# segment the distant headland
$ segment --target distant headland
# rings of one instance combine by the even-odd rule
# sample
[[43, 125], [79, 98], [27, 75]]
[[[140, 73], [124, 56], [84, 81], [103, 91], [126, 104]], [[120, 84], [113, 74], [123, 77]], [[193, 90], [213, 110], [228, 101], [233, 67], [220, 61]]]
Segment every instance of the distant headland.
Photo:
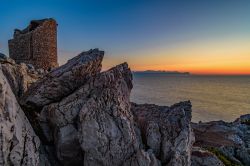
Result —
[[150, 74], [162, 74], [177, 75], [190, 75], [190, 73], [189, 72], [185, 72], [173, 71], [157, 70], [146, 70], [144, 71], [133, 71], [133, 73], [137, 73]]

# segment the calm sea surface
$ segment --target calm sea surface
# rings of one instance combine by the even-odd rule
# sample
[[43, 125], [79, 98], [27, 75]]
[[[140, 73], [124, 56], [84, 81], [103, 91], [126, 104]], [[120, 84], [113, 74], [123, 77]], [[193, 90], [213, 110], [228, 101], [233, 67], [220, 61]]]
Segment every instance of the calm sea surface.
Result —
[[206, 121], [219, 120], [232, 121], [240, 115], [250, 113], [250, 76], [196, 76], [192, 75], [188, 76], [181, 75], [177, 76], [173, 76], [165, 74], [152, 74], [134, 73], [133, 78], [134, 87], [132, 91], [131, 97], [131, 101], [142, 104], [145, 103], [152, 103], [160, 105], [168, 105], [168, 106], [180, 101], [189, 100], [191, 101], [193, 106], [192, 121], [196, 122], [200, 121]]

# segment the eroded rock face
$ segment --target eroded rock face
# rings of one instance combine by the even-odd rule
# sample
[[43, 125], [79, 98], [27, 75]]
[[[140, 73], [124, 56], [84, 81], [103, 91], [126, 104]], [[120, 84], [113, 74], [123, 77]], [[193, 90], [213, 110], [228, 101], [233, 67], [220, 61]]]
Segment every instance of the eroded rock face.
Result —
[[191, 166], [224, 166], [224, 164], [212, 153], [206, 150], [202, 149], [199, 147], [193, 147], [192, 152], [191, 162]]
[[[65, 98], [61, 102], [51, 104], [47, 106], [41, 111], [40, 122], [48, 142], [55, 142], [56, 144], [58, 157], [61, 162], [67, 165], [72, 165], [73, 162], [82, 163], [85, 165], [135, 165], [151, 165], [155, 166], [160, 164], [159, 160], [157, 160], [152, 152], [145, 152], [143, 148], [139, 132], [135, 127], [132, 113], [130, 111], [130, 105], [129, 98], [132, 87], [132, 75], [126, 63], [124, 63], [113, 68], [94, 77], [88, 81], [80, 88], [72, 94]], [[62, 130], [65, 134], [60, 134]], [[68, 153], [73, 151], [75, 153]]]
[[101, 74], [99, 78], [95, 80], [95, 84], [104, 87], [101, 89], [96, 89], [95, 91], [82, 107], [79, 114], [79, 140], [84, 153], [84, 165], [122, 165], [126, 160], [130, 159], [139, 148], [139, 141], [134, 128], [133, 117], [130, 111], [129, 95], [132, 88], [132, 75], [126, 64], [122, 64], [106, 72]]
[[101, 69], [101, 63], [103, 58], [104, 52], [97, 49], [93, 49], [95, 50], [90, 50], [86, 52], [83, 52], [74, 58], [68, 61], [66, 64], [55, 69], [49, 73], [43, 78], [32, 85], [22, 99], [21, 103], [24, 107], [29, 108], [34, 108], [38, 109], [53, 102], [59, 101], [64, 97], [68, 95], [74, 91], [82, 85], [89, 79], [99, 73]]
[[6, 77], [13, 92], [17, 98], [19, 100], [33, 83], [42, 78], [46, 73], [45, 71], [41, 72], [37, 72], [35, 69], [29, 68], [29, 66], [23, 63], [19, 64], [16, 64], [13, 59], [7, 58], [6, 59], [2, 59], [2, 62], [0, 59], [0, 63], [2, 67], [2, 71], [5, 76]]
[[164, 106], [159, 106], [151, 104], [144, 104], [140, 105], [132, 103], [132, 112], [134, 113], [136, 121], [141, 131], [143, 142], [149, 149], [152, 149], [157, 158], [160, 159], [163, 164], [174, 165], [190, 165], [191, 148], [194, 141], [194, 137], [191, 128], [190, 124], [191, 118], [191, 102], [183, 102], [174, 105], [170, 107]]
[[20, 165], [24, 166], [29, 165], [35, 166], [42, 165], [50, 165], [46, 157], [41, 154], [40, 150], [41, 146], [39, 138], [37, 137], [24, 113], [20, 107], [16, 99], [6, 78], [3, 73], [0, 64], [0, 165], [13, 165], [17, 166]]
[[195, 145], [197, 146], [204, 147], [211, 147], [215, 148], [221, 153], [233, 162], [237, 164], [248, 165], [250, 165], [250, 125], [246, 122], [249, 122], [250, 118], [250, 116], [248, 115], [244, 115], [237, 119], [235, 122], [229, 123], [221, 121], [216, 121], [204, 123], [194, 123], [193, 122], [192, 127], [194, 131], [196, 139]]

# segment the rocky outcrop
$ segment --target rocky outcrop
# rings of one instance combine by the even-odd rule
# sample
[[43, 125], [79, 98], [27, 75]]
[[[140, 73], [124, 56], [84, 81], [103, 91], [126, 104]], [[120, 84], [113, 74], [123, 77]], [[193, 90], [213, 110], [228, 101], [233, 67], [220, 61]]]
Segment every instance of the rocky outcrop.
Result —
[[151, 104], [146, 104], [140, 105], [136, 104], [132, 104], [132, 111], [134, 114], [137, 123], [141, 131], [142, 139], [147, 148], [152, 149], [157, 158], [164, 164], [173, 165], [190, 165], [190, 161], [192, 145], [194, 141], [193, 133], [192, 133], [190, 124], [191, 118], [191, 102], [181, 102], [170, 107], [164, 106], [159, 106]]
[[[159, 165], [158, 161], [152, 153], [145, 152], [141, 147], [140, 135], [136, 133], [132, 114], [130, 111], [130, 105], [129, 98], [132, 87], [132, 76], [127, 64], [125, 63], [113, 68], [105, 72], [99, 74], [88, 81], [80, 88], [72, 94], [62, 100], [58, 103], [54, 103], [47, 106], [41, 111], [40, 122], [41, 125], [48, 142], [55, 142], [57, 149], [57, 155], [60, 161], [71, 165], [74, 163], [83, 163], [86, 165], [119, 165], [127, 163], [127, 164], [138, 165], [138, 163], [147, 163], [153, 165]], [[84, 161], [82, 157], [84, 154]]]
[[192, 151], [191, 162], [192, 163], [191, 166], [224, 166], [224, 165], [216, 156], [216, 155], [206, 150], [202, 149], [199, 147], [193, 147]]
[[248, 122], [250, 121], [250, 115], [244, 115], [239, 118], [234, 122], [229, 123], [222, 121], [216, 121], [204, 123], [192, 123], [192, 127], [194, 131], [196, 139], [195, 145], [209, 149], [213, 152], [215, 152], [219, 155], [224, 156], [228, 162], [234, 163], [240, 165], [250, 165], [250, 126]]
[[39, 110], [44, 106], [54, 102], [60, 101], [64, 97], [68, 95], [74, 91], [82, 85], [89, 79], [99, 73], [101, 69], [101, 63], [103, 58], [104, 52], [97, 49], [93, 49], [95, 50], [90, 50], [86, 52], [83, 52], [74, 58], [68, 61], [66, 64], [55, 69], [49, 73], [43, 78], [32, 85], [22, 99], [21, 102], [22, 105], [27, 108], [36, 108], [34, 109]]
[[39, 138], [37, 137], [24, 113], [20, 107], [15, 97], [7, 80], [2, 71], [2, 65], [0, 65], [0, 165], [13, 165], [15, 166], [20, 165], [24, 166], [29, 165], [35, 166], [42, 165], [51, 165], [45, 154], [41, 150], [41, 146]]
[[95, 49], [83, 52], [63, 65], [50, 71], [36, 69], [40, 67], [47, 70], [57, 66], [56, 43], [56, 21], [52, 19], [31, 21], [30, 25], [24, 30], [15, 30], [14, 39], [9, 41], [10, 56], [17, 62], [0, 53], [0, 120], [1, 127], [0, 140], [0, 165], [63, 165], [67, 166], [74, 165], [99, 165], [103, 166], [114, 165], [134, 166], [185, 165], [190, 165], [191, 149], [193, 141], [193, 137], [190, 125], [191, 115], [191, 102], [180, 103], [170, 107], [162, 107], [154, 105], [138, 105], [130, 103], [130, 92], [132, 88], [132, 74], [126, 62], [101, 73], [101, 64], [105, 52]]
[[[159, 106], [152, 104], [140, 104], [130, 103], [130, 92], [132, 88], [132, 75], [127, 63], [120, 64], [104, 72], [100, 72], [104, 52], [94, 49], [80, 54], [64, 65], [49, 72], [39, 70], [28, 64], [17, 64], [8, 57], [0, 55], [0, 119], [1, 130], [0, 137], [0, 165], [62, 165], [66, 166], [75, 165], [98, 165], [105, 166], [112, 165], [135, 166], [152, 166], [169, 165], [173, 166], [224, 165], [231, 163], [242, 165], [249, 165], [250, 130], [249, 129], [250, 115], [242, 116], [232, 123], [227, 123], [222, 121], [202, 123], [191, 123], [191, 103], [187, 101], [178, 103], [172, 106]], [[193, 148], [194, 136], [192, 127], [195, 133], [196, 140]], [[21, 103], [22, 109], [17, 103]]]

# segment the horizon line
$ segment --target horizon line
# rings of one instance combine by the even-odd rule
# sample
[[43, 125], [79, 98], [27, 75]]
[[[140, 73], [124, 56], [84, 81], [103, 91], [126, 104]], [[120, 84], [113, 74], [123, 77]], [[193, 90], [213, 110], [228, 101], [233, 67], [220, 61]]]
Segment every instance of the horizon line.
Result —
[[[188, 75], [201, 76], [206, 76], [204, 75], [209, 76], [250, 76], [250, 73], [245, 73], [247, 74], [243, 73], [244, 74], [240, 73], [194, 73], [186, 71], [185, 72], [177, 71], [158, 70], [131, 70], [131, 72], [142, 72], [153, 71], [158, 72], [156, 71], [160, 72], [162, 71], [162, 74], [170, 74], [172, 73], [167, 73], [168, 72], [179, 72], [180, 76], [182, 74], [187, 74], [188, 72]], [[150, 73], [151, 74], [158, 74], [156, 73], [152, 73], [154, 72]], [[163, 72], [167, 72], [165, 73]], [[177, 74], [179, 73], [175, 73]]]

